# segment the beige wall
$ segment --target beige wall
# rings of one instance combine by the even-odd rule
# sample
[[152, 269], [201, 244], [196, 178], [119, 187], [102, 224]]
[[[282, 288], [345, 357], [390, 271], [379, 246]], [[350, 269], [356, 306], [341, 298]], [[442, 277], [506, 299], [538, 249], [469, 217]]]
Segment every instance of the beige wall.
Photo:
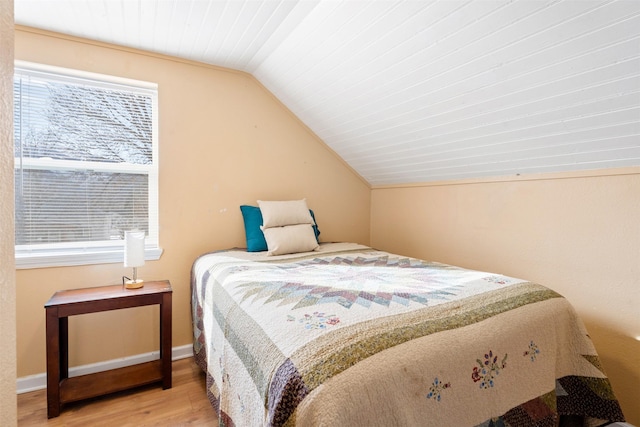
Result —
[[640, 267], [640, 167], [588, 173], [560, 174], [497, 180], [434, 183], [430, 185], [381, 188], [373, 188], [371, 199], [371, 245], [379, 249], [480, 270], [496, 272], [537, 282], [557, 291], [569, 299], [585, 322], [628, 420], [640, 426]]
[[[159, 150], [159, 198], [160, 244], [165, 250], [160, 260], [146, 263], [138, 272], [144, 279], [169, 279], [173, 286], [173, 345], [178, 346], [192, 343], [189, 282], [191, 264], [198, 255], [208, 251], [244, 245], [244, 232], [239, 204], [256, 204], [257, 199], [290, 199], [306, 197], [309, 205], [315, 212], [321, 233], [321, 241], [346, 240], [369, 244], [370, 187], [349, 168], [251, 76], [245, 73], [206, 66], [18, 27], [15, 34], [16, 58], [23, 60], [154, 82], [159, 84], [160, 145]], [[17, 270], [18, 377], [45, 372], [44, 303], [58, 289], [117, 284], [128, 271], [120, 264]], [[158, 345], [157, 306], [74, 317], [70, 318], [70, 364], [74, 366], [154, 351]]]
[[16, 372], [16, 303], [14, 257], [14, 217], [13, 140], [13, 98], [12, 94], [14, 38], [13, 31], [13, 1], [0, 1], [0, 162], [0, 336], [2, 340], [0, 347], [0, 426], [13, 426], [17, 424], [16, 396], [15, 382]]

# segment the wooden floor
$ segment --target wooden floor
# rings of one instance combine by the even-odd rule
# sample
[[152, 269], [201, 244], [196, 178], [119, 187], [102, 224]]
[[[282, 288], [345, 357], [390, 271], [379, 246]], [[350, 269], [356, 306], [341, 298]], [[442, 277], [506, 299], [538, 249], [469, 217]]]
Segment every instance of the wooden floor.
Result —
[[188, 358], [172, 362], [172, 389], [162, 390], [161, 385], [147, 386], [102, 397], [64, 405], [60, 417], [47, 419], [46, 389], [18, 395], [18, 426], [63, 426], [67, 427], [84, 426], [218, 426], [218, 419], [207, 398], [205, 388], [205, 376], [192, 358]]

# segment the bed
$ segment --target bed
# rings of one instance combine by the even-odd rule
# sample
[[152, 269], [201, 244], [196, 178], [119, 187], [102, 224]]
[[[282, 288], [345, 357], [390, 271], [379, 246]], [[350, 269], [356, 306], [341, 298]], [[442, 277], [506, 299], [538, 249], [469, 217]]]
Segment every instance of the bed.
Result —
[[195, 359], [206, 374], [208, 398], [218, 414], [221, 426], [538, 426], [573, 425], [597, 426], [625, 420], [584, 326], [566, 299], [544, 286], [519, 279], [400, 256], [353, 243], [325, 243], [309, 251], [280, 255], [236, 249], [204, 254], [194, 261], [191, 284]]

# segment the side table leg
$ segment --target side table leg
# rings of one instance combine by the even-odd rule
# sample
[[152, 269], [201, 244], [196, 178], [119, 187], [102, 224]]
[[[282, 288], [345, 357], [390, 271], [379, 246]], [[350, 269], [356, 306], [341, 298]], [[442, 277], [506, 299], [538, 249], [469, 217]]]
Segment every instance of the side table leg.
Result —
[[60, 325], [56, 307], [46, 309], [46, 347], [47, 369], [47, 412], [48, 418], [58, 417], [60, 413], [60, 350], [59, 333]]
[[68, 365], [69, 367], [68, 358], [68, 317], [59, 318], [59, 350], [60, 358], [59, 362], [60, 366], [60, 382], [68, 377]]
[[172, 387], [172, 367], [171, 363], [172, 353], [172, 294], [169, 292], [165, 292], [160, 307], [160, 355], [162, 366], [163, 389], [168, 389]]

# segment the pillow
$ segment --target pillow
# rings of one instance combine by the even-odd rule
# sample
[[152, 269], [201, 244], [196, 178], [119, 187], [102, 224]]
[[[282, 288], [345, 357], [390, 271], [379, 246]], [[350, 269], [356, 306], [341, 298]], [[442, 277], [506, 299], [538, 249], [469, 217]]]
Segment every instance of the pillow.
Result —
[[299, 224], [280, 227], [272, 227], [263, 229], [264, 236], [268, 246], [268, 255], [278, 255], [295, 253], [312, 251], [319, 247], [311, 224]]
[[243, 217], [245, 230], [247, 250], [249, 252], [254, 252], [265, 251], [268, 249], [267, 244], [262, 231], [260, 228], [262, 224], [262, 216], [260, 208], [254, 206], [242, 205], [240, 207]]
[[[242, 213], [244, 222], [247, 251], [250, 252], [254, 252], [267, 251], [268, 247], [263, 232], [260, 228], [263, 222], [262, 214], [259, 207], [246, 205], [241, 205], [240, 209]], [[313, 210], [308, 210], [314, 222], [313, 228], [317, 243], [319, 243], [319, 239], [320, 231], [315, 220], [315, 216]]]
[[285, 201], [257, 201], [261, 211], [263, 219], [263, 228], [278, 227], [300, 224], [315, 224], [310, 214], [306, 203], [306, 199], [301, 200]]
[[319, 239], [320, 231], [317, 225], [317, 222], [316, 222], [314, 213], [310, 208], [309, 212], [313, 220], [313, 228], [316, 239], [316, 240], [319, 244]]

